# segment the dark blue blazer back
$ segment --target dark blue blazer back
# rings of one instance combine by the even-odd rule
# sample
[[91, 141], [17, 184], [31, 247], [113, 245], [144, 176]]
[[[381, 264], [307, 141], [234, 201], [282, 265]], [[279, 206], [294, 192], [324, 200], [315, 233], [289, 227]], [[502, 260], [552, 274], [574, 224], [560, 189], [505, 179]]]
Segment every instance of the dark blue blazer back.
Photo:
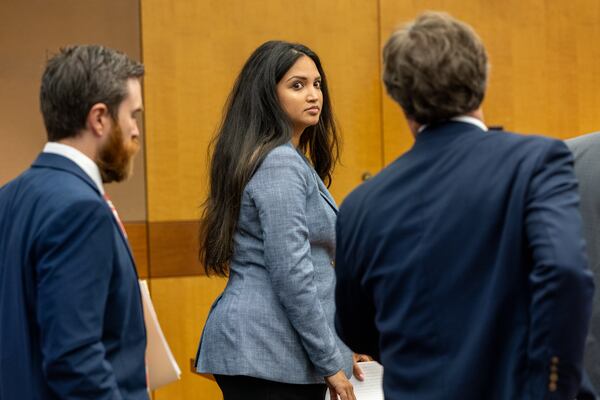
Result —
[[494, 131], [486, 132], [476, 126], [461, 122], [449, 122], [424, 129], [418, 136], [412, 148], [380, 173], [350, 194], [341, 206], [337, 226], [336, 275], [337, 331], [353, 351], [374, 355], [384, 366], [384, 389], [386, 399], [437, 400], [487, 400], [574, 399], [580, 381], [583, 349], [590, 316], [593, 284], [586, 262], [577, 189], [570, 152], [562, 142], [553, 139]]

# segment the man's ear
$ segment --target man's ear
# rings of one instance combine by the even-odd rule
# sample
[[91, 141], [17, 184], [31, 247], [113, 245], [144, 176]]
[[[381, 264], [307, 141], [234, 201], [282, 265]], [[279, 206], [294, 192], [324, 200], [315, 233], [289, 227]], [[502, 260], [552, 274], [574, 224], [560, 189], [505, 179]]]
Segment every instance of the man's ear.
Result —
[[108, 108], [104, 103], [95, 103], [91, 108], [88, 114], [86, 121], [86, 127], [95, 135], [100, 137], [105, 135], [106, 133], [110, 131], [112, 118], [109, 113]]

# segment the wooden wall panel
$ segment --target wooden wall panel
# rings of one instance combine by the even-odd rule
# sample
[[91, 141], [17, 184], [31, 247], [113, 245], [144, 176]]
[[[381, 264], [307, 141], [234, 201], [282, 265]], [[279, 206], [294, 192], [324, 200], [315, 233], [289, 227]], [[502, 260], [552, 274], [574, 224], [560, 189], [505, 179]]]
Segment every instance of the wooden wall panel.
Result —
[[180, 381], [168, 385], [154, 392], [154, 400], [213, 400], [222, 399], [221, 394], [216, 383], [198, 375], [192, 373], [190, 369], [190, 359], [195, 358], [200, 336], [210, 307], [215, 298], [220, 294], [224, 287], [226, 281], [221, 278], [194, 277], [174, 278], [151, 279], [151, 294], [158, 318], [166, 338], [182, 371], [182, 377]]
[[204, 274], [204, 269], [198, 258], [198, 231], [199, 225], [198, 221], [176, 221], [172, 222], [156, 222], [150, 223], [149, 232], [150, 256], [150, 262], [152, 266], [151, 274], [153, 278], [202, 275]]
[[[484, 110], [487, 124], [502, 125], [507, 129], [525, 133], [539, 133], [561, 138], [567, 138], [600, 128], [600, 65], [597, 61], [600, 55], [600, 49], [597, 44], [600, 39], [600, 4], [594, 0], [563, 1], [545, 0], [511, 0], [500, 2], [492, 2], [484, 0], [464, 0], [457, 2], [438, 0], [426, 0], [398, 2], [393, 0], [381, 0], [381, 25], [382, 47], [395, 26], [400, 22], [410, 20], [424, 10], [444, 10], [472, 25], [481, 37], [488, 51], [491, 66], [489, 86], [484, 104]], [[412, 140], [399, 108], [385, 95], [383, 103], [385, 164], [390, 162], [411, 146]]]
[[137, 222], [131, 223], [124, 222], [124, 226], [128, 236], [128, 240], [131, 248], [136, 265], [138, 273], [140, 279], [147, 279], [149, 276], [148, 249], [147, 224], [144, 222]]
[[591, 0], [578, 0], [573, 3], [564, 1], [568, 4], [575, 4], [578, 10], [578, 19], [574, 24], [575, 33], [570, 39], [571, 43], [576, 49], [577, 58], [569, 63], [569, 68], [575, 72], [578, 78], [575, 82], [570, 82], [575, 86], [578, 108], [578, 118], [579, 128], [571, 135], [600, 130], [600, 65], [598, 61], [600, 57], [600, 15], [600, 2]]
[[219, 121], [225, 99], [242, 64], [256, 47], [266, 40], [279, 39], [302, 42], [315, 50], [320, 56], [329, 78], [335, 110], [344, 134], [344, 164], [335, 175], [333, 192], [339, 200], [360, 182], [360, 177], [364, 171], [376, 172], [381, 166], [381, 143], [377, 3], [354, 0], [283, 2], [276, 0], [257, 2], [224, 1], [168, 2], [157, 0], [143, 0], [141, 4], [142, 16], [143, 57], [148, 70], [145, 82], [149, 220], [154, 221], [194, 220], [198, 218], [200, 202], [206, 191], [206, 153], [208, 143]]

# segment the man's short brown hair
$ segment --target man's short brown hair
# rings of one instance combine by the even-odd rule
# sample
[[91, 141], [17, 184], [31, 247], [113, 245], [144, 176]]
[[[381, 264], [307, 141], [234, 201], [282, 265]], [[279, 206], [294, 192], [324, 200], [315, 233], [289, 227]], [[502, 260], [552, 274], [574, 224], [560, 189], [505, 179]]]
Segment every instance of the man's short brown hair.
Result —
[[62, 139], [76, 136], [79, 131], [85, 128], [87, 116], [92, 106], [97, 103], [104, 103], [107, 107], [110, 115], [116, 120], [119, 105], [127, 95], [127, 80], [131, 78], [141, 78], [144, 73], [144, 66], [140, 63], [131, 59], [121, 52], [98, 45], [81, 45], [61, 48], [59, 53], [49, 59], [43, 74], [40, 92], [40, 106], [49, 141], [57, 141]]
[[384, 63], [383, 79], [388, 93], [402, 108], [408, 118], [422, 124], [432, 124], [474, 111], [480, 106], [485, 94], [487, 75], [487, 57], [485, 49], [479, 38], [471, 27], [444, 13], [434, 12], [426, 12], [393, 33], [385, 45], [383, 53]]

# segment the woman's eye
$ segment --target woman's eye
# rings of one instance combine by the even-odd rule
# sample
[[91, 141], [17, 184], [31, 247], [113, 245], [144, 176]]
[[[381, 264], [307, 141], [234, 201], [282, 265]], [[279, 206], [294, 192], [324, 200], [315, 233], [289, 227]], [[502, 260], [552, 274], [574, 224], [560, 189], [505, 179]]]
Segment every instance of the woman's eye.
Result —
[[319, 90], [321, 87], [321, 81], [315, 81], [314, 83], [314, 87], [318, 88]]
[[303, 86], [301, 82], [297, 81], [298, 82], [294, 82], [292, 86], [295, 89], [301, 89]]

